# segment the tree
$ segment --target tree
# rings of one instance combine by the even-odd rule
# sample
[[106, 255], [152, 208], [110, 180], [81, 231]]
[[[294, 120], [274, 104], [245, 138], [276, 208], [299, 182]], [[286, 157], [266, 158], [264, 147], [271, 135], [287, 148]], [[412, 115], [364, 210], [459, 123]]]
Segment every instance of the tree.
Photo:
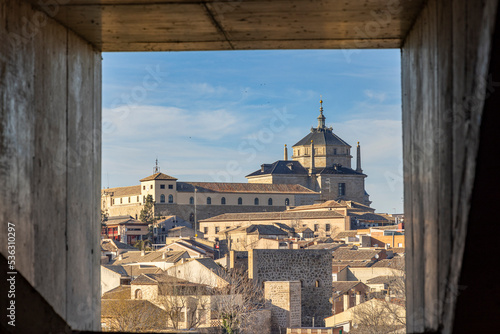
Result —
[[395, 265], [391, 275], [387, 278], [388, 286], [387, 290], [372, 295], [373, 299], [358, 306], [353, 311], [353, 323], [357, 323], [357, 328], [350, 332], [354, 334], [372, 334], [398, 332], [405, 333], [406, 323], [406, 293], [405, 286], [406, 274], [404, 266], [404, 258], [392, 261]]
[[196, 328], [209, 319], [206, 319], [207, 312], [210, 305], [210, 296], [212, 292], [211, 288], [204, 284], [195, 283], [169, 275], [165, 273], [158, 276], [159, 286], [158, 297], [155, 303], [165, 310], [168, 321], [168, 326], [177, 329], [192, 329]]
[[154, 209], [155, 203], [153, 200], [152, 195], [147, 195], [146, 200], [146, 201], [143, 208], [140, 213], [140, 221], [141, 221], [148, 224], [153, 224], [157, 221], [154, 215]]
[[255, 320], [255, 315], [257, 311], [264, 309], [264, 305], [265, 301], [262, 287], [258, 286], [254, 281], [248, 278], [246, 272], [240, 270], [232, 269], [224, 273], [223, 278], [229, 283], [224, 287], [217, 290], [217, 297], [215, 307], [215, 313], [219, 322], [219, 325], [223, 332], [228, 334], [249, 333], [258, 333], [262, 331], [263, 324]]
[[141, 240], [137, 241], [134, 245], [134, 247], [138, 248], [140, 250], [151, 251], [152, 249], [152, 245], [151, 241], [146, 239], [147, 240]]

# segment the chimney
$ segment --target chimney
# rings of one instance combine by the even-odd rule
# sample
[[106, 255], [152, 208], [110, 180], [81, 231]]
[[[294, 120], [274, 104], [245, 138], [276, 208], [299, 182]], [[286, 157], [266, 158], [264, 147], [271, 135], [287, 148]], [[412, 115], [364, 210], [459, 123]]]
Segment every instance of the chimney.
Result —
[[145, 256], [145, 250], [141, 250], [141, 256]]
[[118, 256], [118, 260], [120, 261], [123, 260], [123, 255], [120, 253]]
[[287, 146], [285, 143], [284, 150], [284, 160], [287, 161], [288, 159]]
[[356, 172], [362, 173], [363, 172], [361, 168], [361, 162], [360, 145], [358, 141], [357, 146], [357, 159]]
[[314, 161], [314, 144], [312, 139], [311, 142], [311, 163], [309, 173], [311, 175], [313, 174], [315, 166]]
[[166, 259], [166, 254], [164, 251], [162, 254], [162, 259]]

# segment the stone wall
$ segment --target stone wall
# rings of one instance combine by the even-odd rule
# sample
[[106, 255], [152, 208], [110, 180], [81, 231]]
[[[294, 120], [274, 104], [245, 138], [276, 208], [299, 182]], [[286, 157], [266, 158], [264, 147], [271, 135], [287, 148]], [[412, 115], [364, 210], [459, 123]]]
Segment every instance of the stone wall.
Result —
[[272, 315], [271, 320], [273, 333], [281, 333], [282, 328], [301, 327], [301, 281], [266, 281], [264, 284], [264, 298], [265, 296], [267, 306], [271, 309]]
[[311, 326], [313, 316], [318, 327], [324, 325], [324, 318], [331, 315], [331, 305], [329, 300], [332, 296], [332, 259], [330, 250], [300, 250], [253, 250], [249, 251], [249, 278], [257, 280], [259, 284], [266, 281], [275, 281], [296, 280], [301, 282], [302, 322], [302, 326]]

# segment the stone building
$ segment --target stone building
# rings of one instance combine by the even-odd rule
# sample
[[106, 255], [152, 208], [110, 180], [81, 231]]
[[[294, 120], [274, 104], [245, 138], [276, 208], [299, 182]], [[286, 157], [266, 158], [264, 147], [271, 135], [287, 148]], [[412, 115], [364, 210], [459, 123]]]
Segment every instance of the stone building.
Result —
[[301, 288], [301, 311], [302, 317], [301, 326], [306, 327], [311, 326], [314, 318], [314, 322], [316, 326], [323, 326], [324, 322], [324, 318], [330, 316], [332, 312], [332, 305], [329, 300], [332, 295], [332, 258], [330, 250], [290, 250], [280, 249], [276, 250], [262, 249], [253, 249], [248, 252], [248, 275], [250, 279], [256, 280], [258, 284], [262, 284], [267, 281], [299, 281]]
[[266, 281], [264, 284], [264, 295], [267, 305], [271, 310], [271, 315], [272, 333], [281, 333], [281, 328], [296, 328], [301, 327], [301, 281]]
[[309, 133], [292, 147], [293, 152], [291, 161], [288, 160], [288, 154], [286, 144], [285, 147], [284, 160], [279, 160], [271, 164], [262, 164], [260, 169], [246, 176], [250, 183], [291, 184], [300, 184], [312, 190], [320, 192], [322, 200], [352, 200], [367, 205], [371, 203], [369, 196], [365, 189], [364, 179], [368, 176], [361, 169], [361, 155], [359, 141], [357, 147], [357, 158], [356, 169], [351, 168], [351, 146], [332, 131], [332, 127], [326, 127], [323, 113], [322, 100], [317, 128], [312, 127]]
[[247, 212], [280, 211], [289, 206], [312, 204], [321, 197], [319, 193], [298, 184], [266, 184], [244, 183], [194, 182], [180, 182], [175, 178], [160, 172], [157, 166], [154, 174], [140, 180], [141, 185], [101, 189], [101, 209], [110, 216], [128, 215], [138, 217], [149, 194], [155, 202], [154, 210], [156, 215], [167, 216], [176, 215], [192, 223], [196, 221], [229, 212]]

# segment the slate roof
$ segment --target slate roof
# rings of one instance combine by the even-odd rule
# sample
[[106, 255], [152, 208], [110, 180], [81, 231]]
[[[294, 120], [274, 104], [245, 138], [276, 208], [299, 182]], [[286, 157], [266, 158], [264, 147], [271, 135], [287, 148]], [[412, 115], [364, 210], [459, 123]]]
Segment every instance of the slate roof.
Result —
[[298, 184], [270, 184], [248, 183], [233, 183], [211, 182], [177, 182], [177, 192], [189, 192], [194, 193], [194, 188], [196, 187], [198, 192], [207, 193], [262, 193], [291, 194], [320, 194], [318, 193]]
[[351, 168], [344, 166], [339, 165], [335, 165], [331, 167], [324, 167], [320, 169], [318, 168], [315, 169], [315, 174], [336, 174], [355, 175], [364, 175], [366, 174], [362, 173], [356, 171]]
[[107, 193], [111, 193], [116, 197], [121, 197], [134, 196], [141, 195], [141, 188], [140, 184], [135, 186], [117, 187], [113, 188], [101, 189], [101, 194]]
[[[122, 260], [118, 260], [118, 256], [113, 263], [115, 265], [120, 265], [132, 263], [147, 262], [167, 262], [174, 263], [181, 259], [185, 252], [186, 251], [168, 252], [155, 251], [145, 252], [144, 256], [141, 255], [141, 251], [130, 251], [120, 255], [124, 258]], [[162, 256], [165, 252], [166, 258], [162, 260]]]
[[178, 179], [173, 177], [159, 172], [144, 178], [139, 181], [141, 182], [155, 180], [176, 180]]
[[196, 261], [208, 269], [217, 274], [221, 273], [222, 267], [217, 264], [213, 259], [209, 258], [196, 258], [191, 261]]
[[210, 246], [205, 243], [199, 242], [195, 239], [194, 240], [190, 238], [188, 239], [183, 238], [183, 239], [176, 240], [186, 244], [202, 249], [207, 252], [213, 253], [214, 251], [214, 243], [209, 243], [213, 246]]
[[261, 175], [272, 174], [291, 174], [295, 175], [299, 174], [304, 175], [308, 175], [308, 170], [301, 165], [299, 161], [289, 160], [279, 160], [271, 164], [264, 164], [261, 166], [265, 170], [260, 169], [245, 176], [248, 177]]
[[239, 227], [228, 232], [229, 234], [236, 233], [246, 232], [248, 234], [271, 235], [288, 235], [288, 233], [273, 225], [251, 224], [253, 225]]
[[201, 221], [202, 222], [234, 221], [238, 221], [243, 220], [243, 221], [262, 220], [274, 220], [305, 219], [319, 219], [336, 218], [340, 218], [344, 217], [342, 214], [335, 211], [316, 211], [302, 212], [285, 211], [281, 212], [265, 212], [243, 213], [228, 213], [209, 218]]
[[333, 297], [335, 298], [346, 293], [351, 289], [355, 287], [359, 284], [365, 284], [360, 281], [334, 281], [332, 285]]
[[343, 140], [338, 136], [329, 128], [311, 128], [311, 132], [304, 137], [296, 143], [293, 147], [297, 146], [310, 145], [312, 140], [315, 145], [336, 145], [352, 147], [348, 143]]

